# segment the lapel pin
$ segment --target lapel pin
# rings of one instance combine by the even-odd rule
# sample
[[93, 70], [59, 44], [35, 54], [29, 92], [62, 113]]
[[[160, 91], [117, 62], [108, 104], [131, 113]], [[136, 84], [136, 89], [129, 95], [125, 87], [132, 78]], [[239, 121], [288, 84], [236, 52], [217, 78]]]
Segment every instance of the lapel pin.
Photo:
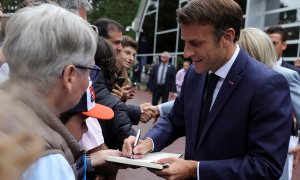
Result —
[[234, 82], [233, 81], [229, 81], [227, 82], [231, 85], [234, 85]]

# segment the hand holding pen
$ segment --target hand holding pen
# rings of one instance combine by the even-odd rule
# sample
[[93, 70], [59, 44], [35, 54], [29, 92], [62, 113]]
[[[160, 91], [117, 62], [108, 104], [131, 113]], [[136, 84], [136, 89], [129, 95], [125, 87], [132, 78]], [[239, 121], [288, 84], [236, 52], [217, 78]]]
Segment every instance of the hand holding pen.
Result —
[[133, 150], [137, 145], [138, 141], [140, 138], [141, 133], [141, 129], [139, 128], [136, 136], [135, 139], [132, 149], [131, 159], [133, 159], [133, 154], [134, 156]]
[[139, 130], [136, 136], [130, 136], [124, 140], [123, 146], [122, 149], [123, 156], [125, 157], [137, 159], [143, 158], [145, 154], [149, 153], [152, 150], [153, 146], [153, 141], [149, 138], [144, 139], [140, 139], [141, 135], [141, 131]]

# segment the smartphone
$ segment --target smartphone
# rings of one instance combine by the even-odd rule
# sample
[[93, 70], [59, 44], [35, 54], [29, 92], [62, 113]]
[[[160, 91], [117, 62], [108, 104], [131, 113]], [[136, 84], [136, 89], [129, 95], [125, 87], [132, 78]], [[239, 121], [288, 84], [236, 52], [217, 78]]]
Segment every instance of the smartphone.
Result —
[[122, 87], [125, 81], [125, 78], [123, 77], [118, 77], [116, 83], [118, 86]]

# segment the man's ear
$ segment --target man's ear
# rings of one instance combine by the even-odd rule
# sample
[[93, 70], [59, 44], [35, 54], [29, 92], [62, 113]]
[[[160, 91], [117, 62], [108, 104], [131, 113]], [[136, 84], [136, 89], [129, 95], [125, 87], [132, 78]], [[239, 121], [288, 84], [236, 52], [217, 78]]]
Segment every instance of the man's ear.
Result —
[[235, 34], [235, 30], [232, 28], [228, 28], [224, 33], [223, 37], [222, 38], [222, 43], [223, 47], [228, 47], [228, 45], [232, 44], [233, 41], [234, 43]]
[[282, 47], [281, 48], [283, 52], [287, 47], [287, 42], [286, 41], [282, 43]]
[[64, 69], [62, 77], [63, 78], [62, 82], [63, 80], [63, 85], [66, 92], [70, 92], [72, 88], [72, 86], [75, 81], [76, 72], [74, 71], [76, 71], [76, 67], [75, 66], [71, 64], [72, 65], [67, 65]]

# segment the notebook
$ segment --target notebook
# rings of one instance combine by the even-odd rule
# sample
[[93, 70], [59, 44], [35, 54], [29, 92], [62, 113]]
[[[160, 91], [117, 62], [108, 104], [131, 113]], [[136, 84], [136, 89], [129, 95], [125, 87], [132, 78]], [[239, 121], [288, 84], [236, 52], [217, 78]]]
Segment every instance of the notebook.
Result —
[[149, 153], [146, 155], [141, 159], [132, 159], [125, 157], [120, 157], [108, 156], [106, 159], [106, 161], [124, 164], [137, 166], [149, 168], [160, 169], [160, 170], [164, 168], [168, 167], [168, 164], [162, 164], [152, 163], [155, 161], [164, 158], [170, 157], [174, 157], [178, 158], [182, 156], [182, 154], [176, 153], [175, 153], [155, 152], [153, 153]]

